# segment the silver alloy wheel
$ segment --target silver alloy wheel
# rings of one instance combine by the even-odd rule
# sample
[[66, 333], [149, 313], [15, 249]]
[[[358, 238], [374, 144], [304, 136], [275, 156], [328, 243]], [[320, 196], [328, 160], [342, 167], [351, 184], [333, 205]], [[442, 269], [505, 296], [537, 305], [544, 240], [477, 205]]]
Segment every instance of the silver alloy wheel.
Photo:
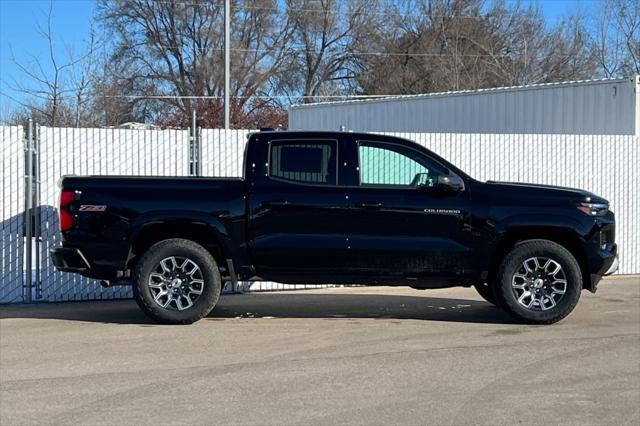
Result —
[[173, 310], [184, 310], [189, 308], [193, 305], [203, 292], [204, 284], [203, 276], [199, 266], [195, 262], [188, 258], [176, 256], [172, 256], [161, 260], [153, 272], [149, 276], [148, 284], [153, 298], [156, 303], [163, 308]]
[[513, 275], [512, 282], [512, 289], [520, 305], [528, 309], [545, 311], [554, 308], [562, 298], [566, 292], [567, 288], [567, 282], [566, 277], [561, 265], [553, 259], [542, 257], [532, 257], [523, 261], [517, 272]]

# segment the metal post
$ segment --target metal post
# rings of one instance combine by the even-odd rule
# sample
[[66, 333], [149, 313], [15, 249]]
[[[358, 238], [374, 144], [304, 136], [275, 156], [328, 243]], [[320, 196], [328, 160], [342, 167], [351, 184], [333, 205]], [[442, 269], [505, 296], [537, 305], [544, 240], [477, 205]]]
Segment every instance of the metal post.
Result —
[[35, 222], [34, 227], [35, 234], [33, 235], [35, 243], [35, 270], [34, 295], [37, 300], [42, 298], [41, 278], [40, 251], [42, 239], [41, 224], [41, 204], [40, 193], [41, 187], [40, 164], [40, 126], [36, 124], [35, 126], [34, 151], [34, 170], [33, 177], [34, 181], [33, 185], [34, 197], [34, 213], [32, 217]]
[[189, 128], [189, 175], [194, 177], [195, 173], [195, 140], [193, 124], [193, 118], [195, 111], [192, 107], [192, 122]]
[[197, 127], [196, 138], [196, 144], [198, 163], [198, 172], [197, 176], [202, 176], [202, 143], [202, 131], [201, 127]]
[[191, 144], [191, 164], [192, 162], [191, 174], [194, 176], [198, 176], [200, 175], [199, 171], [200, 167], [199, 162], [199, 155], [198, 136], [197, 119], [196, 112], [195, 108], [192, 108], [192, 117], [190, 142]]
[[26, 275], [25, 300], [28, 303], [32, 301], [32, 290], [33, 286], [32, 277], [32, 222], [33, 194], [33, 121], [29, 117], [28, 124], [25, 169], [25, 256], [25, 271]]
[[230, 0], [225, 0], [224, 15], [224, 29], [225, 33], [224, 40], [224, 129], [230, 129], [230, 106], [229, 102], [230, 98], [230, 16], [231, 18]]

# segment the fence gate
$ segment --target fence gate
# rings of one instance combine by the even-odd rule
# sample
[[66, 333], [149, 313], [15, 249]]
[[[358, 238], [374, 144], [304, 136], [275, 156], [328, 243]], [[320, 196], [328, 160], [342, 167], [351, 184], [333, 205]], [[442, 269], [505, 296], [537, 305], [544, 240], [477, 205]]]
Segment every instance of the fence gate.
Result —
[[72, 174], [87, 175], [188, 176], [193, 162], [189, 130], [87, 129], [37, 127], [40, 163], [39, 208], [39, 258], [35, 269], [41, 271], [37, 294], [42, 300], [53, 301], [109, 299], [132, 297], [130, 288], [116, 286], [103, 290], [97, 281], [88, 279], [76, 274], [62, 273], [54, 269], [49, 258], [49, 249], [60, 244], [59, 224], [56, 209], [58, 202], [59, 189], [57, 183], [60, 176]]

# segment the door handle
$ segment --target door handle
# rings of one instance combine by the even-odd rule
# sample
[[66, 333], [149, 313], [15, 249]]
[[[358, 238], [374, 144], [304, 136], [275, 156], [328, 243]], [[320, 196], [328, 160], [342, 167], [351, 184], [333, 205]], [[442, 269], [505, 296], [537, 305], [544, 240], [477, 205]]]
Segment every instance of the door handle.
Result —
[[377, 209], [381, 208], [383, 204], [381, 202], [373, 201], [368, 201], [370, 202], [366, 202], [358, 203], [356, 206], [359, 208], [372, 209]]

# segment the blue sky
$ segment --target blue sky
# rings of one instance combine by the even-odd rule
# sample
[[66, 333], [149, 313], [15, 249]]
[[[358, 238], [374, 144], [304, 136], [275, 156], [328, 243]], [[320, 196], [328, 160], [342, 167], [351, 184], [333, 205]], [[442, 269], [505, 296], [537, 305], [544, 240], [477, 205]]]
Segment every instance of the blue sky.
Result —
[[[34, 30], [36, 22], [44, 23], [50, 4], [50, 0], [0, 0], [0, 114], [15, 103], [7, 97], [9, 96], [22, 100], [22, 95], [11, 90], [10, 86], [15, 79], [20, 80], [25, 79], [13, 63], [12, 53], [20, 63], [28, 62], [32, 56], [40, 57], [48, 52], [44, 41]], [[83, 43], [87, 39], [91, 23], [91, 18], [96, 6], [94, 0], [53, 0], [53, 31], [56, 37], [54, 47], [58, 55], [65, 55], [68, 49], [80, 49]], [[549, 21], [553, 22], [568, 11], [582, 8], [588, 11], [598, 6], [599, 0], [524, 0], [539, 3]]]
[[[0, 108], [7, 108], [14, 103], [6, 95], [22, 100], [22, 95], [9, 89], [15, 79], [20, 80], [24, 78], [14, 64], [13, 57], [21, 63], [28, 63], [32, 56], [41, 57], [49, 53], [44, 41], [35, 30], [36, 22], [45, 23], [49, 8], [51, 4], [49, 0], [0, 0]], [[56, 37], [54, 48], [59, 55], [65, 55], [68, 49], [80, 49], [89, 34], [91, 18], [95, 8], [95, 0], [53, 0], [52, 31]]]
[[529, 3], [538, 3], [541, 7], [545, 15], [550, 22], [553, 22], [560, 17], [561, 17], [569, 11], [580, 9], [591, 10], [597, 7], [601, 0], [536, 0]]

